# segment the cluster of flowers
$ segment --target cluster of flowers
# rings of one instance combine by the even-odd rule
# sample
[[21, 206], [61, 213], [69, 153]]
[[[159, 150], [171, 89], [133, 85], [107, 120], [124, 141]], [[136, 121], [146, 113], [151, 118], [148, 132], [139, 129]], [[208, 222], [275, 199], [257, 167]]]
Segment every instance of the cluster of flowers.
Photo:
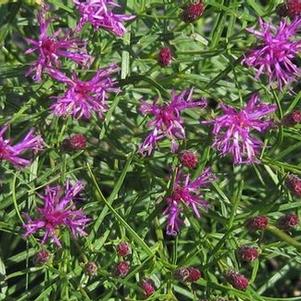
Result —
[[[98, 70], [90, 80], [82, 81], [75, 73], [70, 77], [61, 71], [62, 65], [61, 59], [66, 58], [86, 68], [90, 66], [94, 59], [86, 50], [86, 43], [74, 36], [89, 22], [96, 30], [102, 28], [118, 36], [124, 35], [125, 31], [123, 23], [135, 17], [116, 14], [112, 11], [118, 4], [108, 0], [73, 1], [81, 16], [75, 30], [64, 33], [61, 29], [50, 35], [49, 30], [50, 19], [45, 18], [49, 9], [45, 4], [38, 16], [40, 34], [38, 40], [26, 39], [33, 46], [26, 53], [37, 53], [38, 58], [26, 75], [33, 75], [33, 80], [41, 82], [44, 73], [68, 87], [62, 96], [55, 97], [56, 102], [50, 107], [56, 116], [72, 116], [76, 118], [89, 118], [95, 113], [102, 117], [107, 109], [108, 93], [120, 91], [111, 75], [117, 73], [119, 68], [114, 64]], [[231, 155], [234, 164], [251, 164], [260, 162], [259, 156], [263, 143], [254, 132], [263, 133], [275, 125], [270, 116], [278, 108], [273, 104], [262, 103], [258, 94], [254, 93], [244, 107], [240, 109], [221, 103], [222, 114], [210, 120], [202, 121], [202, 125], [212, 125], [212, 132], [214, 139], [212, 146], [223, 156]], [[294, 62], [301, 48], [301, 41], [295, 39], [295, 35], [301, 24], [300, 13], [296, 13], [297, 6], [293, 6], [293, 1], [288, 0], [286, 4], [287, 13], [292, 15], [292, 21], [283, 20], [277, 28], [259, 18], [260, 30], [247, 29], [260, 40], [259, 46], [247, 52], [241, 63], [255, 69], [257, 79], [263, 75], [268, 78], [270, 85], [276, 84], [281, 91], [295, 80], [301, 71]], [[76, 199], [84, 188], [84, 184], [80, 181], [73, 184], [69, 181], [63, 186], [48, 186], [40, 197], [45, 205], [37, 210], [38, 216], [35, 220], [25, 213], [25, 237], [43, 230], [42, 244], [50, 240], [60, 248], [59, 229], [67, 228], [75, 237], [86, 235], [85, 229], [90, 220], [81, 209], [76, 209]], [[151, 155], [162, 139], [167, 138], [171, 143], [171, 152], [179, 152], [179, 142], [186, 137], [184, 121], [180, 114], [185, 110], [196, 108], [205, 109], [207, 105], [206, 98], [193, 99], [193, 88], [177, 94], [173, 90], [170, 103], [160, 105], [157, 99], [151, 103], [146, 101], [141, 101], [140, 112], [144, 115], [149, 115], [153, 117], [147, 126], [152, 129], [138, 149], [142, 156]], [[198, 163], [197, 157], [191, 151], [185, 151], [180, 157], [181, 165], [174, 173], [171, 193], [166, 198], [166, 207], [164, 213], [167, 217], [167, 235], [177, 235], [183, 222], [180, 216], [184, 207], [192, 209], [196, 218], [200, 217], [199, 209], [208, 209], [208, 204], [199, 191], [216, 179], [209, 166], [200, 175], [193, 180], [190, 175], [183, 172], [184, 167], [195, 168]], [[3, 138], [8, 126], [4, 126], [0, 132], [0, 160], [6, 160], [19, 167], [27, 166], [31, 161], [21, 156], [26, 151], [40, 151], [44, 144], [41, 136], [35, 136], [32, 129], [20, 143], [14, 144]], [[182, 19], [186, 22], [193, 22], [201, 16], [204, 10], [203, 1], [198, 1], [183, 10]], [[116, 266], [116, 274], [124, 278], [130, 270], [130, 263], [123, 259], [130, 254], [128, 246], [118, 245], [117, 254], [123, 258]], [[201, 277], [200, 271], [193, 267], [183, 267], [176, 271], [175, 276], [187, 282], [194, 282]], [[232, 270], [227, 272], [226, 278], [235, 288], [245, 290], [249, 281], [242, 275]], [[239, 249], [238, 254], [242, 261], [252, 261], [259, 256], [258, 249], [244, 245]], [[279, 218], [278, 227], [287, 230], [298, 223], [298, 217], [292, 213]], [[70, 149], [84, 149], [87, 141], [81, 136], [73, 136], [66, 143]], [[292, 174], [288, 179], [288, 186], [296, 196], [301, 196], [301, 180]], [[249, 227], [258, 230], [264, 229], [268, 222], [266, 217], [258, 217], [247, 222]], [[159, 52], [159, 61], [162, 66], [168, 66], [172, 60], [172, 53], [168, 47]], [[301, 111], [295, 111], [284, 118], [283, 124], [289, 126], [301, 122]], [[150, 279], [144, 279], [141, 284], [146, 298], [154, 292], [154, 285]], [[97, 274], [96, 265], [91, 263], [85, 268], [91, 274]], [[46, 249], [40, 252], [40, 262], [48, 258]]]
[[[281, 91], [294, 81], [300, 75], [300, 71], [295, 62], [301, 47], [301, 41], [295, 38], [301, 24], [301, 6], [299, 1], [289, 0], [282, 4], [285, 8], [285, 16], [290, 16], [293, 21], [282, 20], [277, 28], [260, 18], [259, 23], [260, 31], [249, 27], [248, 32], [252, 33], [261, 42], [247, 53], [242, 60], [242, 64], [253, 68], [256, 72], [256, 79], [264, 75], [273, 87], [275, 82]], [[223, 103], [219, 105], [223, 113], [212, 120], [201, 122], [213, 126], [212, 132], [214, 139], [212, 146], [219, 152], [221, 156], [231, 155], [235, 164], [252, 164], [261, 162], [258, 156], [261, 151], [263, 143], [253, 132], [263, 133], [277, 125], [268, 116], [277, 110], [277, 106], [273, 104], [266, 104], [261, 102], [258, 94], [254, 93], [250, 98], [245, 107], [239, 110]], [[142, 155], [151, 155], [160, 140], [167, 137], [171, 142], [171, 152], [177, 152], [179, 147], [178, 141], [185, 139], [185, 130], [181, 112], [186, 109], [193, 108], [205, 108], [207, 104], [206, 99], [192, 100], [192, 89], [178, 94], [172, 93], [171, 101], [167, 104], [159, 105], [156, 100], [151, 104], [144, 101], [140, 107], [140, 112], [144, 115], [150, 115], [154, 118], [146, 124], [152, 130], [140, 146], [139, 151]], [[177, 169], [173, 177], [172, 193], [166, 198], [167, 206], [164, 212], [167, 217], [166, 233], [170, 235], [177, 235], [180, 225], [184, 222], [180, 219], [181, 209], [180, 204], [190, 207], [198, 219], [200, 215], [198, 208], [207, 209], [209, 204], [200, 196], [199, 189], [206, 186], [216, 179], [208, 167], [202, 174], [194, 180], [190, 180], [190, 175], [185, 175]], [[182, 16], [188, 23], [196, 20], [202, 15], [204, 8], [202, 1], [197, 1], [184, 11]], [[248, 285], [248, 278], [235, 271], [231, 270], [226, 273], [226, 279], [234, 287], [244, 291]], [[238, 251], [238, 255], [242, 261], [251, 262], [260, 255], [256, 247], [242, 246]], [[283, 216], [278, 220], [278, 228], [288, 230], [299, 223], [298, 215], [291, 213]], [[166, 67], [172, 63], [173, 53], [170, 47], [164, 47], [159, 52], [158, 61], [161, 66]], [[197, 164], [197, 156], [186, 150], [182, 155], [181, 160], [182, 165], [193, 169]], [[281, 125], [292, 126], [301, 122], [301, 113], [297, 110], [287, 115], [282, 121]], [[293, 175], [288, 178], [288, 186], [296, 196], [301, 196], [301, 180]], [[249, 221], [250, 228], [264, 229], [267, 223], [266, 217], [259, 217]]]
[[[70, 30], [65, 34], [61, 28], [51, 35], [49, 33], [49, 26], [52, 20], [45, 17], [49, 8], [44, 3], [38, 15], [40, 29], [39, 40], [27, 39], [28, 43], [33, 46], [25, 52], [29, 54], [34, 52], [38, 54], [38, 58], [26, 74], [33, 75], [34, 81], [41, 81], [43, 72], [55, 79], [66, 84], [68, 88], [64, 95], [57, 97], [56, 103], [52, 105], [53, 113], [59, 116], [71, 115], [77, 118], [89, 118], [95, 111], [101, 118], [107, 108], [106, 100], [108, 97], [107, 93], [119, 91], [110, 75], [118, 71], [118, 66], [112, 65], [98, 70], [92, 79], [82, 82], [75, 73], [70, 78], [58, 69], [61, 65], [60, 58], [67, 58], [82, 66], [87, 67], [92, 63], [93, 59], [86, 51], [86, 43], [75, 37], [75, 33], [79, 31], [85, 23], [91, 23], [95, 29], [102, 28], [118, 36], [122, 36], [125, 32], [124, 21], [134, 18], [134, 16], [130, 16], [115, 14], [112, 9], [118, 5], [112, 1], [90, 0], [84, 2], [75, 0], [74, 2], [81, 15], [79, 23], [74, 32]], [[60, 248], [61, 244], [58, 235], [58, 230], [63, 227], [68, 228], [74, 237], [85, 235], [84, 229], [90, 220], [81, 210], [77, 210], [75, 199], [84, 188], [84, 184], [80, 180], [72, 185], [68, 180], [65, 186], [48, 186], [45, 190], [45, 195], [40, 197], [44, 203], [43, 207], [37, 209], [39, 217], [33, 220], [28, 214], [24, 214], [27, 223], [24, 225], [26, 237], [37, 232], [42, 228], [44, 231], [43, 244], [50, 239]], [[35, 136], [33, 128], [20, 143], [13, 145], [10, 140], [3, 137], [8, 127], [4, 126], [0, 131], [0, 159], [8, 161], [17, 167], [24, 167], [30, 164], [30, 160], [20, 156], [26, 152], [31, 151], [36, 152], [42, 150], [44, 143], [41, 136]], [[75, 135], [64, 141], [64, 147], [73, 150], [83, 149], [86, 145], [86, 139], [81, 135]]]
[[95, 30], [102, 28], [117, 36], [123, 36], [126, 32], [123, 22], [134, 18], [134, 16], [115, 14], [112, 10], [119, 5], [111, 1], [105, 1], [101, 0], [95, 1], [91, 0], [85, 1], [81, 1], [73, 0], [80, 13], [81, 17], [77, 26], [73, 31], [69, 29], [64, 33], [62, 29], [56, 30], [53, 34], [49, 34], [49, 26], [52, 20], [45, 17], [49, 9], [45, 4], [38, 15], [38, 20], [40, 28], [39, 40], [27, 39], [28, 43], [33, 46], [25, 52], [28, 53], [35, 53], [39, 56], [36, 61], [28, 71], [27, 75], [33, 74], [32, 78], [36, 81], [41, 81], [43, 72], [47, 74], [55, 80], [66, 85], [67, 89], [62, 96], [54, 97], [56, 101], [51, 107], [54, 114], [63, 117], [72, 116], [76, 118], [82, 118], [89, 119], [93, 113], [97, 113], [101, 119], [107, 109], [107, 103], [108, 93], [118, 93], [120, 90], [116, 87], [116, 81], [110, 77], [119, 71], [119, 67], [115, 64], [99, 69], [91, 79], [84, 81], [80, 79], [76, 73], [69, 77], [59, 69], [62, 67], [61, 59], [66, 58], [87, 69], [92, 63], [94, 58], [86, 52], [86, 42], [79, 39], [76, 36], [86, 23], [90, 23]]
[[[57, 101], [52, 107], [55, 114], [59, 116], [71, 115], [77, 118], [89, 118], [95, 111], [101, 118], [107, 108], [106, 101], [108, 92], [116, 92], [120, 90], [114, 87], [116, 82], [109, 76], [118, 71], [117, 65], [111, 65], [96, 72], [93, 78], [87, 81], [81, 81], [75, 73], [70, 79], [58, 69], [61, 65], [60, 58], [67, 58], [82, 66], [87, 67], [92, 63], [93, 59], [86, 51], [86, 43], [73, 36], [81, 29], [85, 23], [91, 23], [95, 29], [103, 28], [118, 36], [122, 36], [125, 32], [125, 28], [122, 22], [134, 18], [134, 16], [130, 16], [115, 14], [112, 9], [118, 5], [112, 1], [94, 0], [84, 1], [73, 1], [81, 14], [80, 22], [73, 33], [70, 29], [66, 34], [60, 29], [49, 35], [49, 26], [52, 20], [45, 17], [49, 9], [47, 5], [43, 5], [38, 15], [38, 20], [40, 28], [39, 40], [26, 39], [33, 47], [27, 50], [27, 54], [35, 52], [39, 57], [26, 74], [33, 75], [34, 81], [41, 81], [43, 72], [47, 74], [58, 81], [66, 84], [68, 88], [64, 95], [57, 97]], [[68, 181], [64, 187], [60, 186], [46, 187], [44, 196], [40, 196], [44, 203], [44, 207], [38, 209], [39, 218], [32, 220], [26, 213], [25, 217], [27, 222], [24, 226], [26, 230], [25, 236], [33, 234], [44, 228], [43, 244], [50, 238], [57, 246], [61, 246], [57, 230], [64, 226], [69, 229], [74, 237], [85, 235], [84, 229], [90, 219], [86, 217], [82, 210], [77, 210], [74, 200], [84, 187], [83, 183], [79, 181], [73, 185]], [[8, 161], [18, 167], [24, 167], [30, 164], [30, 160], [20, 156], [27, 151], [40, 151], [44, 145], [42, 137], [33, 135], [34, 129], [30, 131], [20, 143], [13, 145], [10, 140], [3, 137], [8, 127], [4, 126], [0, 132], [0, 159]], [[86, 139], [81, 135], [75, 135], [64, 141], [64, 147], [73, 150], [83, 149], [86, 145]]]

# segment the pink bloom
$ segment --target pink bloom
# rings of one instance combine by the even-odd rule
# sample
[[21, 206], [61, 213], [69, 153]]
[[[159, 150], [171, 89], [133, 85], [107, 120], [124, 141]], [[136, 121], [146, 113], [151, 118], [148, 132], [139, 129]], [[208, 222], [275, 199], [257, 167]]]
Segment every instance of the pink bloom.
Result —
[[242, 62], [249, 66], [254, 68], [257, 72], [255, 77], [258, 78], [263, 74], [267, 76], [270, 83], [276, 81], [280, 89], [294, 80], [296, 76], [300, 75], [300, 70], [293, 61], [297, 57], [301, 47], [301, 41], [296, 39], [296, 33], [301, 23], [301, 19], [298, 18], [288, 25], [287, 21], [281, 21], [279, 26], [277, 29], [271, 24], [265, 22], [261, 19], [259, 19], [260, 31], [253, 29], [248, 29], [248, 31], [252, 33], [261, 40], [259, 45], [248, 53], [246, 55]]
[[180, 173], [177, 174], [173, 185], [172, 194], [166, 200], [168, 204], [167, 208], [165, 209], [164, 214], [167, 215], [167, 227], [166, 231], [168, 235], [176, 235], [179, 231], [180, 225], [182, 222], [180, 218], [181, 208], [181, 203], [185, 204], [186, 206], [191, 208], [196, 216], [200, 218], [199, 208], [208, 209], [208, 203], [204, 200], [200, 194], [200, 189], [207, 186], [216, 179], [212, 172], [210, 168], [206, 168], [202, 174], [194, 180], [191, 180], [189, 175], [184, 176]]
[[192, 95], [193, 89], [184, 91], [177, 95], [172, 91], [172, 98], [169, 104], [160, 105], [155, 102], [151, 104], [147, 102], [143, 101], [140, 107], [140, 112], [145, 115], [152, 115], [153, 119], [148, 123], [148, 127], [152, 128], [151, 132], [140, 146], [139, 151], [142, 155], [150, 155], [158, 142], [165, 137], [171, 140], [171, 149], [174, 153], [178, 147], [177, 139], [185, 139], [185, 131], [183, 125], [183, 121], [180, 115], [183, 110], [196, 107], [203, 108], [208, 104], [204, 99], [196, 100], [192, 100]]
[[45, 20], [45, 10], [43, 9], [38, 15], [38, 20], [40, 27], [40, 34], [38, 40], [26, 39], [28, 43], [34, 46], [28, 50], [24, 53], [29, 54], [35, 52], [38, 54], [38, 59], [32, 66], [26, 74], [26, 76], [33, 74], [33, 79], [36, 81], [41, 81], [42, 74], [47, 67], [59, 68], [61, 64], [60, 63], [59, 58], [62, 57], [67, 58], [72, 60], [78, 64], [85, 66], [89, 66], [92, 61], [92, 57], [88, 55], [85, 49], [85, 43], [79, 40], [74, 38], [70, 38], [67, 34], [60, 37], [63, 31], [59, 30], [50, 35], [48, 33], [48, 28], [52, 21], [53, 20]]
[[83, 117], [89, 119], [93, 113], [97, 113], [101, 119], [107, 110], [107, 105], [108, 93], [114, 92], [116, 93], [120, 91], [119, 88], [114, 87], [116, 83], [111, 77], [111, 74], [115, 73], [120, 69], [115, 65], [112, 65], [98, 70], [91, 80], [84, 81], [80, 80], [74, 73], [70, 79], [63, 73], [57, 70], [52, 69], [48, 69], [48, 74], [55, 79], [66, 84], [68, 88], [62, 96], [56, 97], [57, 101], [51, 107], [55, 115], [66, 117], [70, 115], [78, 119]]
[[4, 126], [0, 131], [0, 160], [4, 160], [8, 161], [17, 167], [24, 167], [30, 164], [30, 160], [20, 157], [23, 153], [30, 150], [33, 151], [38, 151], [42, 149], [44, 144], [43, 139], [39, 136], [35, 136], [33, 129], [29, 131], [22, 141], [12, 146], [10, 139], [4, 139], [3, 136], [9, 126]]
[[89, 23], [97, 30], [100, 28], [102, 28], [118, 36], [122, 36], [126, 33], [126, 29], [123, 24], [124, 21], [128, 21], [136, 17], [134, 16], [113, 13], [113, 8], [119, 7], [119, 5], [113, 1], [109, 0], [88, 0], [84, 1], [78, 0], [73, 0], [76, 6], [79, 11], [81, 16], [78, 27], [79, 31], [83, 26], [84, 24]]
[[44, 230], [44, 236], [42, 240], [43, 245], [50, 238], [57, 246], [62, 247], [58, 235], [58, 231], [64, 227], [70, 231], [74, 237], [82, 236], [86, 235], [84, 229], [90, 220], [81, 209], [77, 210], [72, 200], [83, 190], [84, 184], [79, 181], [72, 185], [68, 181], [64, 188], [61, 186], [47, 187], [44, 196], [40, 196], [44, 202], [44, 208], [38, 208], [39, 217], [34, 220], [26, 214], [25, 215], [27, 222], [24, 226], [25, 230], [25, 237], [35, 233], [42, 229]]
[[260, 150], [262, 145], [262, 141], [250, 133], [253, 130], [261, 133], [267, 130], [273, 123], [269, 120], [262, 120], [266, 115], [270, 114], [276, 110], [276, 105], [266, 104], [260, 103], [260, 100], [257, 94], [253, 94], [247, 104], [242, 110], [238, 111], [235, 108], [222, 104], [221, 107], [224, 114], [210, 121], [202, 122], [204, 123], [213, 124], [213, 129], [214, 141], [213, 146], [220, 152], [222, 156], [229, 154], [233, 155], [234, 163], [237, 164], [245, 163], [249, 164], [258, 162], [256, 156]]

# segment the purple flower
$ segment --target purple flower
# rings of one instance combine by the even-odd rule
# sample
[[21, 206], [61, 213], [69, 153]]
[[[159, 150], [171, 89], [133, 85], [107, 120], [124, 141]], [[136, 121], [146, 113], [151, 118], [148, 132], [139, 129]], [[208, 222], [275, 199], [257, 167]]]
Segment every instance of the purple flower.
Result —
[[74, 237], [86, 235], [84, 229], [90, 220], [81, 209], [77, 210], [72, 200], [83, 190], [84, 184], [79, 181], [72, 185], [68, 181], [64, 187], [61, 186], [47, 187], [44, 196], [40, 196], [44, 202], [44, 207], [37, 209], [39, 216], [36, 220], [32, 220], [27, 213], [24, 215], [27, 221], [27, 223], [23, 225], [26, 231], [24, 235], [26, 237], [37, 232], [42, 228], [44, 231], [44, 236], [42, 240], [43, 245], [50, 238], [57, 246], [62, 247], [58, 237], [59, 231], [62, 227], [66, 227], [71, 232]]
[[148, 123], [148, 127], [152, 128], [151, 132], [140, 146], [138, 151], [143, 155], [150, 155], [155, 147], [158, 141], [165, 137], [171, 140], [171, 149], [174, 153], [178, 147], [177, 139], [185, 139], [185, 131], [183, 125], [183, 121], [180, 115], [183, 110], [196, 107], [203, 108], [208, 104], [204, 99], [194, 100], [192, 98], [193, 89], [184, 91], [177, 95], [172, 91], [172, 98], [169, 104], [160, 105], [155, 102], [151, 104], [143, 101], [140, 107], [140, 112], [144, 115], [152, 115], [153, 119]]
[[89, 66], [93, 60], [91, 56], [87, 54], [85, 47], [85, 43], [75, 38], [70, 38], [67, 34], [62, 35], [62, 31], [58, 30], [51, 35], [48, 34], [48, 28], [52, 20], [45, 17], [46, 12], [44, 7], [38, 14], [38, 20], [40, 27], [40, 32], [38, 40], [26, 39], [28, 43], [32, 45], [32, 48], [29, 49], [24, 53], [29, 54], [35, 52], [39, 55], [36, 61], [28, 71], [25, 76], [27, 76], [34, 73], [33, 78], [36, 81], [41, 81], [42, 75], [46, 67], [58, 68], [61, 66], [59, 59], [60, 57], [64, 57], [70, 59], [78, 64], [85, 66]]
[[301, 23], [301, 18], [297, 18], [290, 24], [285, 21], [281, 21], [279, 26], [277, 29], [271, 24], [265, 22], [261, 19], [259, 19], [260, 31], [253, 29], [248, 29], [248, 31], [252, 33], [262, 41], [257, 48], [255, 48], [248, 53], [246, 55], [242, 62], [249, 66], [254, 68], [257, 71], [256, 78], [260, 78], [260, 75], [265, 74], [268, 78], [270, 83], [277, 81], [279, 89], [293, 81], [296, 76], [300, 75], [300, 69], [295, 65], [294, 60], [298, 55], [301, 48], [301, 41], [295, 38], [298, 29]]
[[222, 156], [229, 154], [233, 155], [234, 163], [237, 164], [245, 163], [249, 164], [258, 162], [256, 156], [260, 150], [262, 145], [262, 141], [250, 133], [253, 130], [261, 133], [267, 130], [273, 123], [271, 120], [262, 120], [266, 115], [270, 114], [276, 110], [276, 105], [259, 103], [261, 102], [257, 94], [253, 94], [247, 104], [242, 110], [238, 111], [234, 108], [223, 104], [221, 104], [221, 108], [224, 114], [210, 121], [202, 122], [209, 124], [213, 124], [213, 129], [214, 141], [213, 146], [220, 152]]
[[212, 173], [210, 168], [206, 168], [202, 174], [194, 180], [190, 180], [190, 175], [185, 176], [179, 172], [177, 174], [173, 186], [172, 192], [170, 196], [166, 199], [168, 205], [164, 212], [165, 215], [167, 215], [167, 224], [166, 231], [168, 235], [177, 235], [182, 221], [180, 218], [181, 208], [181, 203], [185, 204], [185, 206], [190, 207], [193, 211], [197, 218], [200, 218], [199, 208], [208, 209], [208, 203], [202, 197], [200, 193], [200, 189], [207, 186], [217, 178]]
[[114, 92], [117, 93], [121, 90], [114, 87], [116, 82], [111, 78], [111, 74], [115, 73], [120, 69], [115, 65], [112, 65], [98, 70], [91, 80], [81, 81], [74, 73], [70, 79], [63, 73], [57, 70], [52, 69], [48, 69], [48, 74], [55, 79], [66, 84], [68, 87], [66, 91], [62, 96], [56, 97], [57, 101], [51, 107], [55, 115], [65, 117], [71, 115], [78, 119], [83, 117], [87, 119], [91, 117], [92, 113], [98, 113], [99, 117], [102, 118], [107, 108], [106, 100], [108, 99], [108, 93]]
[[34, 131], [32, 128], [28, 133], [25, 137], [24, 137], [22, 141], [14, 145], [12, 145], [10, 140], [3, 137], [8, 127], [9, 126], [4, 126], [0, 131], [0, 160], [4, 160], [8, 161], [17, 167], [24, 167], [30, 164], [31, 162], [30, 160], [20, 157], [23, 153], [30, 150], [34, 151], [38, 151], [42, 149], [44, 145], [43, 139], [39, 135], [37, 136], [33, 135]]
[[123, 24], [124, 21], [128, 21], [136, 17], [132, 16], [114, 13], [113, 10], [115, 7], [119, 7], [119, 5], [113, 1], [109, 0], [88, 0], [84, 1], [78, 0], [72, 0], [75, 4], [81, 15], [81, 17], [78, 26], [78, 31], [82, 28], [84, 24], [89, 23], [97, 30], [101, 27], [117, 36], [122, 36], [126, 33], [126, 29]]

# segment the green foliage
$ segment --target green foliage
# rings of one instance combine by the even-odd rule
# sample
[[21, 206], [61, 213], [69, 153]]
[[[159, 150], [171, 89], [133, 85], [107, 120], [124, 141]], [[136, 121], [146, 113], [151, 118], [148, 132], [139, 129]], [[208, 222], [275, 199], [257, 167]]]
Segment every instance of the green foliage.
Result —
[[[119, 85], [122, 92], [109, 99], [109, 110], [102, 121], [95, 117], [88, 121], [58, 118], [52, 115], [49, 109], [53, 97], [64, 92], [64, 86], [48, 78], [41, 83], [34, 82], [24, 74], [35, 57], [23, 54], [28, 47], [25, 38], [38, 36], [38, 28], [36, 15], [39, 4], [35, 1], [1, 1], [0, 2], [0, 122], [10, 126], [9, 136], [17, 140], [33, 127], [43, 136], [47, 146], [28, 168], [19, 170], [3, 161], [1, 165], [0, 186], [0, 233], [1, 237], [0, 256], [0, 300], [71, 300], [142, 300], [143, 296], [139, 288], [139, 283], [143, 277], [151, 277], [156, 284], [156, 293], [147, 300], [217, 300], [220, 296], [228, 300], [259, 301], [298, 301], [297, 278], [300, 282], [300, 231], [285, 233], [273, 226], [262, 234], [249, 234], [243, 226], [247, 218], [265, 213], [274, 225], [278, 217], [287, 212], [297, 212], [300, 216], [301, 202], [290, 194], [284, 184], [287, 173], [301, 174], [301, 163], [299, 153], [301, 146], [300, 126], [286, 128], [281, 126], [265, 136], [265, 147], [261, 155], [262, 164], [247, 166], [234, 166], [229, 158], [220, 158], [211, 147], [211, 138], [199, 121], [216, 115], [216, 110], [190, 110], [185, 113], [187, 138], [179, 148], [196, 150], [200, 156], [199, 164], [192, 177], [198, 176], [206, 166], [211, 166], [218, 178], [210, 190], [206, 191], [206, 198], [210, 203], [210, 211], [202, 213], [202, 218], [198, 221], [190, 211], [185, 212], [187, 227], [183, 227], [177, 238], [171, 239], [165, 235], [164, 198], [170, 190], [169, 170], [178, 165], [177, 155], [169, 153], [170, 143], [163, 142], [152, 157], [143, 158], [137, 154], [137, 147], [148, 131], [145, 118], [136, 112], [141, 98], [168, 101], [172, 89], [179, 91], [193, 87], [195, 96], [203, 96], [238, 107], [242, 106], [252, 92], [258, 91], [265, 102], [278, 104], [277, 119], [299, 107], [301, 94], [269, 88], [264, 81], [255, 81], [253, 72], [240, 64], [241, 58], [255, 41], [244, 29], [256, 25], [259, 16], [278, 23], [275, 9], [280, 1], [206, 0], [207, 7], [201, 19], [193, 24], [185, 24], [179, 18], [184, 1], [164, 0], [120, 0], [125, 13], [137, 15], [136, 19], [127, 23], [128, 33], [121, 39], [101, 30], [95, 33], [90, 26], [85, 26], [81, 36], [88, 41], [89, 52], [96, 58], [89, 70], [77, 69], [71, 62], [64, 62], [64, 72], [76, 71], [84, 78], [89, 78], [98, 68], [114, 62], [120, 65]], [[22, 236], [23, 211], [33, 214], [42, 201], [37, 196], [48, 185], [64, 183], [68, 179], [82, 179], [87, 183], [83, 209], [92, 219], [87, 236], [76, 241], [65, 231], [60, 232], [63, 248], [59, 249], [50, 244], [46, 246], [53, 256], [52, 261], [43, 266], [35, 266], [33, 257], [42, 248], [37, 239], [32, 238], [25, 240]], [[78, 15], [71, 0], [49, 0], [55, 17], [52, 24], [53, 28], [74, 28]], [[114, 265], [119, 261], [114, 248], [122, 240], [130, 242], [132, 249], [130, 273], [124, 279], [113, 276]], [[174, 280], [173, 272], [178, 267], [188, 265], [198, 266], [204, 276], [191, 286]], [[88, 149], [66, 154], [61, 148], [63, 140], [74, 133], [83, 133], [88, 139]], [[250, 287], [245, 291], [236, 290], [225, 282], [224, 272], [230, 268], [240, 271], [250, 279]], [[259, 259], [248, 265], [238, 262], [235, 250], [243, 244], [255, 244], [262, 250]], [[157, 63], [158, 50], [168, 44], [175, 53], [171, 67], [163, 68]], [[99, 265], [97, 276], [89, 277], [84, 272], [85, 262], [94, 260]]]

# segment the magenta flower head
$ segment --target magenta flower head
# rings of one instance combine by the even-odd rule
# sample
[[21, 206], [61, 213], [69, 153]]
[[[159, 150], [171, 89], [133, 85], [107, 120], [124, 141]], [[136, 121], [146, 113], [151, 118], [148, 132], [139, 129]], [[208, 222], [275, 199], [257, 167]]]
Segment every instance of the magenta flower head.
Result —
[[68, 181], [64, 188], [61, 186], [47, 187], [44, 196], [40, 196], [44, 202], [44, 206], [37, 209], [39, 217], [33, 220], [28, 214], [24, 214], [27, 222], [23, 225], [26, 231], [24, 235], [26, 237], [43, 229], [44, 233], [42, 241], [43, 245], [49, 239], [55, 243], [58, 247], [62, 247], [58, 236], [59, 232], [62, 228], [67, 228], [72, 233], [73, 237], [83, 236], [87, 234], [84, 229], [90, 220], [81, 209], [77, 210], [72, 200], [83, 190], [84, 184], [79, 181], [72, 185]]
[[123, 22], [131, 20], [135, 18], [135, 16], [126, 15], [122, 14], [117, 14], [113, 12], [114, 8], [119, 7], [119, 5], [113, 1], [109, 0], [88, 0], [84, 1], [78, 0], [73, 0], [76, 6], [80, 13], [81, 17], [78, 26], [78, 30], [81, 30], [84, 24], [89, 23], [93, 26], [95, 30], [102, 28], [112, 33], [117, 36], [122, 36], [126, 33], [126, 29], [123, 24]]
[[119, 68], [115, 65], [111, 65], [109, 66], [98, 70], [92, 79], [85, 81], [80, 80], [74, 73], [70, 79], [63, 73], [54, 69], [48, 69], [49, 75], [55, 79], [67, 85], [68, 87], [65, 93], [61, 96], [55, 97], [57, 101], [51, 107], [55, 115], [64, 117], [71, 116], [75, 117], [76, 119], [83, 118], [89, 119], [93, 113], [97, 113], [100, 118], [103, 118], [104, 114], [107, 110], [107, 105], [108, 93], [114, 92], [117, 93], [121, 90], [115, 87], [116, 82], [111, 77], [112, 74], [118, 72]]
[[11, 163], [16, 167], [24, 167], [30, 164], [31, 161], [25, 158], [21, 157], [22, 154], [28, 151], [34, 151], [34, 152], [42, 150], [44, 145], [43, 139], [39, 135], [37, 136], [34, 135], [34, 129], [30, 130], [26, 136], [24, 137], [22, 141], [14, 145], [12, 145], [11, 141], [3, 137], [8, 127], [9, 126], [4, 126], [0, 131], [0, 161], [5, 160]]
[[301, 23], [301, 19], [297, 18], [291, 23], [287, 23], [287, 21], [281, 21], [279, 26], [277, 29], [271, 24], [265, 22], [261, 19], [259, 19], [260, 30], [248, 29], [248, 31], [255, 35], [261, 41], [257, 48], [252, 49], [249, 53], [246, 54], [242, 62], [248, 66], [253, 67], [256, 71], [256, 78], [259, 78], [263, 74], [267, 76], [270, 83], [277, 82], [280, 89], [294, 80], [296, 76], [300, 75], [300, 70], [293, 61], [297, 57], [301, 47], [301, 41], [296, 39], [296, 33]]
[[256, 131], [261, 133], [267, 130], [273, 123], [272, 121], [263, 119], [265, 116], [273, 113], [276, 109], [276, 105], [260, 103], [260, 100], [257, 94], [253, 94], [245, 107], [239, 111], [232, 107], [222, 104], [221, 108], [224, 114], [215, 118], [214, 120], [203, 122], [205, 124], [213, 124], [213, 130], [214, 140], [213, 147], [220, 152], [223, 157], [229, 154], [233, 156], [233, 160], [235, 164], [240, 164], [244, 163], [249, 164], [258, 162], [256, 156], [259, 152], [263, 142], [258, 138], [251, 134], [251, 131]]
[[28, 43], [33, 46], [24, 53], [29, 54], [35, 52], [38, 56], [37, 60], [27, 72], [26, 76], [33, 74], [33, 79], [36, 81], [41, 81], [43, 73], [47, 67], [58, 68], [61, 66], [59, 59], [61, 57], [67, 58], [80, 65], [87, 67], [91, 64], [93, 58], [87, 54], [85, 47], [86, 47], [85, 43], [76, 38], [72, 38], [68, 35], [63, 35], [61, 30], [56, 31], [51, 35], [48, 34], [48, 28], [52, 20], [45, 19], [46, 9], [45, 7], [38, 13], [38, 20], [40, 27], [40, 32], [38, 40], [26, 39]]
[[207, 210], [208, 208], [208, 203], [202, 197], [200, 193], [200, 189], [208, 186], [212, 182], [217, 178], [212, 173], [210, 168], [206, 168], [202, 174], [194, 180], [191, 180], [189, 175], [184, 176], [180, 173], [177, 174], [174, 182], [172, 192], [170, 196], [166, 200], [168, 205], [164, 212], [165, 215], [167, 215], [167, 221], [166, 234], [175, 236], [179, 231], [180, 226], [182, 222], [180, 218], [181, 208], [181, 203], [192, 209], [197, 218], [200, 218], [199, 208]]
[[184, 91], [177, 95], [174, 90], [172, 93], [171, 102], [167, 104], [161, 105], [157, 104], [157, 99], [154, 103], [150, 103], [143, 101], [140, 106], [140, 112], [144, 115], [150, 115], [154, 118], [148, 123], [148, 127], [152, 128], [152, 130], [140, 146], [138, 151], [143, 155], [151, 155], [159, 140], [163, 139], [165, 137], [171, 140], [171, 149], [174, 153], [178, 148], [177, 139], [185, 139], [185, 132], [183, 124], [184, 122], [181, 117], [181, 112], [186, 109], [193, 108], [202, 108], [206, 107], [207, 103], [205, 99], [193, 100], [192, 97], [193, 89]]

